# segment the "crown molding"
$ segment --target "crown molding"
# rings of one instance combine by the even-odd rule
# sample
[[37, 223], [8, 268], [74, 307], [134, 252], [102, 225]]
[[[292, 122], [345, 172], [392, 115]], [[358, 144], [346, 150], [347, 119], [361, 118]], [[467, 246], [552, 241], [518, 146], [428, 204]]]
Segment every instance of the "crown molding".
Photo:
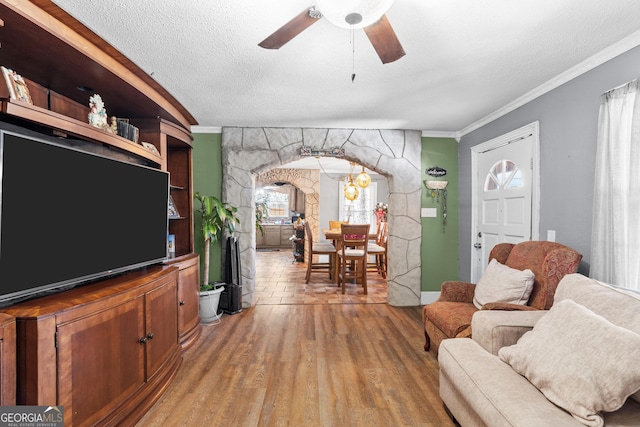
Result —
[[448, 131], [435, 131], [423, 130], [422, 133], [422, 137], [444, 138], [451, 138], [456, 139], [459, 143], [459, 137], [458, 132]]
[[207, 126], [203, 126], [195, 125], [196, 126], [191, 126], [191, 132], [194, 133], [205, 134], [203, 133], [210, 134], [221, 134], [222, 132], [222, 127]]
[[458, 139], [467, 134], [505, 115], [560, 86], [565, 83], [630, 50], [640, 45], [640, 29], [616, 43], [606, 48], [539, 86], [513, 101], [457, 132]]

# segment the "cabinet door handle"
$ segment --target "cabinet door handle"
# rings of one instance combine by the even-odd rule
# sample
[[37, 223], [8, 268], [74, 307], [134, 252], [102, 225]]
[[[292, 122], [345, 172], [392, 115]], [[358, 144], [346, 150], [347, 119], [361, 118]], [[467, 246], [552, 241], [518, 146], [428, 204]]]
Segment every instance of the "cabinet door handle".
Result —
[[150, 332], [147, 334], [147, 338], [150, 340], [153, 339], [154, 335], [152, 332]]
[[139, 340], [139, 343], [142, 345], [146, 343], [147, 339], [147, 338], [143, 336], [143, 338], [142, 336]]
[[185, 302], [186, 301], [183, 300], [179, 301], [179, 305], [182, 306], [186, 305], [185, 304]]

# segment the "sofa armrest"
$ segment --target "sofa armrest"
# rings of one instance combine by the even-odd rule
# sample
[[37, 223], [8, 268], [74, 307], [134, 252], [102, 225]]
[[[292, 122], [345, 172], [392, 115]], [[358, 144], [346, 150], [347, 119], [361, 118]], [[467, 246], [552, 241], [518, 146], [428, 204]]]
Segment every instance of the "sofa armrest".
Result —
[[500, 348], [507, 346], [514, 345], [523, 334], [531, 330], [537, 321], [547, 312], [546, 310], [524, 311], [505, 311], [481, 310], [473, 314], [471, 328], [473, 332], [472, 339], [479, 343], [484, 349], [493, 354], [497, 355]]
[[441, 287], [441, 292], [438, 301], [457, 302], [463, 302], [472, 303], [476, 285], [470, 283], [458, 281], [444, 281]]

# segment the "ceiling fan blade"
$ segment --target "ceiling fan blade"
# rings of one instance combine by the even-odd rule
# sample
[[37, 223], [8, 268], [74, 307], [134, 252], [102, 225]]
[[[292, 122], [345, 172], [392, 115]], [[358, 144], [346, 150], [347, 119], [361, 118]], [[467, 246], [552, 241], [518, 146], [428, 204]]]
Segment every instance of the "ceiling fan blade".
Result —
[[313, 7], [306, 9], [291, 20], [285, 24], [257, 45], [267, 49], [278, 49], [284, 45], [314, 23], [318, 21], [322, 15]]
[[383, 64], [389, 63], [397, 60], [404, 56], [405, 52], [402, 47], [385, 14], [377, 22], [366, 27], [364, 27], [364, 30], [381, 60]]

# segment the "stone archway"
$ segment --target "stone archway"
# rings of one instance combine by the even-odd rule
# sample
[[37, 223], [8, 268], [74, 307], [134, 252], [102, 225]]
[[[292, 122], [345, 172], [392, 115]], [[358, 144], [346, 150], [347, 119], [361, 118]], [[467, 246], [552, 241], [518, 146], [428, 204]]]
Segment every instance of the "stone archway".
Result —
[[[286, 182], [294, 186], [305, 194], [305, 221], [308, 222], [312, 230], [317, 230], [319, 212], [320, 170], [287, 169], [272, 169], [256, 176], [255, 186], [258, 187], [276, 182]], [[308, 248], [305, 241], [305, 261], [307, 258]], [[317, 236], [314, 236], [314, 241], [318, 241]]]
[[241, 223], [238, 231], [242, 264], [243, 306], [248, 307], [255, 304], [255, 184], [257, 175], [301, 158], [300, 148], [305, 147], [314, 150], [326, 150], [337, 147], [344, 149], [346, 160], [354, 161], [388, 177], [390, 194], [388, 218], [389, 226], [388, 251], [388, 304], [396, 306], [420, 306], [421, 271], [420, 264], [421, 230], [420, 215], [421, 175], [421, 135], [420, 131], [394, 130], [320, 129], [294, 128], [241, 128], [225, 127], [222, 131], [223, 200], [237, 207]]
[[305, 218], [310, 224], [312, 228], [316, 227], [318, 222], [319, 205], [320, 174], [319, 170], [281, 169], [272, 169], [256, 176], [255, 186], [261, 186], [270, 184], [274, 182], [286, 182], [293, 185], [305, 194]]

